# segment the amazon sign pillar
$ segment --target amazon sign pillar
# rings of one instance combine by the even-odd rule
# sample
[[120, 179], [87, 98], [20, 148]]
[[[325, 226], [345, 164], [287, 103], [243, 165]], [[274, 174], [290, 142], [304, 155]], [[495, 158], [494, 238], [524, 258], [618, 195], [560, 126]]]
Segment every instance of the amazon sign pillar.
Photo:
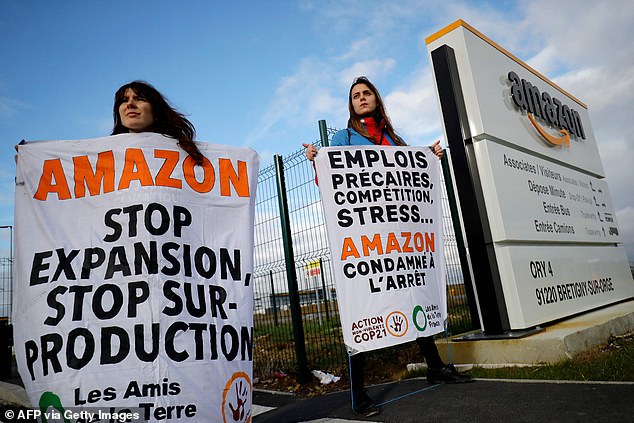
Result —
[[589, 116], [587, 106], [464, 22], [460, 20], [426, 39], [432, 65], [458, 198], [482, 325], [485, 334], [495, 335], [526, 331], [542, 324], [634, 297], [634, 284], [625, 250], [620, 244], [619, 228]]

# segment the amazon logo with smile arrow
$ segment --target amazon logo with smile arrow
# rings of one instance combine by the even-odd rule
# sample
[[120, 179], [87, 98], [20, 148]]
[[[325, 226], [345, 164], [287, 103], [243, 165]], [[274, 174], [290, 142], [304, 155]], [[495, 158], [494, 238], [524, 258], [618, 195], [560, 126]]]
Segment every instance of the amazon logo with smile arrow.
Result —
[[[570, 147], [570, 137], [574, 136], [581, 140], [586, 138], [581, 118], [578, 112], [547, 92], [542, 92], [536, 87], [524, 79], [520, 79], [516, 73], [512, 71], [508, 73], [508, 79], [511, 84], [511, 96], [514, 102], [517, 107], [526, 111], [528, 118], [537, 131], [550, 145]], [[554, 128], [559, 130], [559, 135], [552, 135], [545, 129], [541, 126], [540, 121], [545, 123]]]

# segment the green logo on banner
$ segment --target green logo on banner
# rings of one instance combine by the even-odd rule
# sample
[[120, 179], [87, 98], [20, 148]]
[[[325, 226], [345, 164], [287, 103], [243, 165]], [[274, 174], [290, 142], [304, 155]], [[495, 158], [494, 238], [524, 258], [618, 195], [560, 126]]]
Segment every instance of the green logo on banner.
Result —
[[[422, 306], [418, 305], [414, 308], [413, 312], [412, 319], [417, 329], [422, 332], [426, 329], [427, 325], [427, 317]], [[419, 313], [422, 313], [424, 320], [422, 327], [418, 322], [418, 317], [417, 317]]]
[[[40, 412], [41, 410], [42, 423], [47, 423], [46, 410], [51, 407], [60, 412], [63, 417], [65, 411], [60, 399], [56, 394], [47, 391], [42, 394], [40, 398], [39, 404]], [[70, 421], [64, 416], [64, 423], [70, 423]]]

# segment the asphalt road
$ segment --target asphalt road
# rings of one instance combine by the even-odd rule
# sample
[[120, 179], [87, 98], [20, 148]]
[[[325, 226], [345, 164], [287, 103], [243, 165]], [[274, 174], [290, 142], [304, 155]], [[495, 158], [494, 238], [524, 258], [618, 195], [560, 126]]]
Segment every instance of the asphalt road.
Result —
[[576, 423], [591, 422], [629, 423], [634, 422], [634, 383], [531, 381], [478, 380], [473, 383], [457, 385], [430, 385], [423, 379], [413, 379], [370, 387], [368, 392], [375, 402], [382, 403], [382, 413], [366, 419], [354, 414], [350, 407], [349, 391], [345, 391], [309, 398], [303, 398], [281, 394], [258, 391], [254, 393], [253, 404], [272, 408], [253, 417], [253, 423], [318, 422], [364, 421], [385, 422], [514, 422], [572, 422]]

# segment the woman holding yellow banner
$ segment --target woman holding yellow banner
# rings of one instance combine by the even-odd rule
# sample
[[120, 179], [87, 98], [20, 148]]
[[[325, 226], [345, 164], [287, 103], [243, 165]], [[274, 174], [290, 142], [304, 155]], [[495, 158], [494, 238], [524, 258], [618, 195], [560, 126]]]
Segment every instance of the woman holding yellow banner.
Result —
[[[376, 87], [365, 77], [358, 77], [352, 84], [349, 93], [349, 118], [347, 128], [336, 133], [331, 140], [330, 146], [361, 146], [368, 145], [401, 146], [406, 145], [405, 141], [397, 135], [386, 112], [384, 104]], [[432, 335], [428, 337], [420, 337], [416, 341], [422, 354], [425, 358], [428, 367], [427, 376], [428, 383], [463, 383], [472, 381], [470, 376], [458, 372], [452, 364], [447, 365], [442, 361]], [[349, 355], [349, 364], [352, 407], [355, 412], [366, 417], [380, 413], [380, 409], [367, 394], [364, 388], [364, 362], [363, 353]], [[306, 149], [305, 153], [308, 160], [313, 161], [317, 154], [317, 149], [311, 144], [302, 144]], [[439, 140], [430, 147], [437, 157], [442, 158], [443, 151]]]

